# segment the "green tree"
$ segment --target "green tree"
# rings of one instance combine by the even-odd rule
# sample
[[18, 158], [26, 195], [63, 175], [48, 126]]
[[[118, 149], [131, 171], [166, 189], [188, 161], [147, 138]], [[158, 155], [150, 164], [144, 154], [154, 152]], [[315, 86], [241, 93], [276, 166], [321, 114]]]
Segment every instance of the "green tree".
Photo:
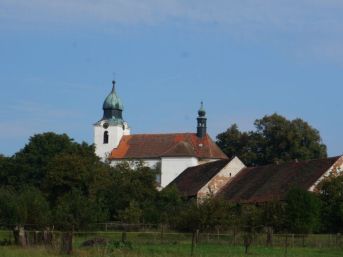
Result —
[[322, 209], [321, 213], [323, 226], [324, 231], [334, 233], [343, 232], [343, 174], [337, 176], [333, 174], [322, 181], [318, 186], [320, 194], [320, 197], [322, 201]]
[[119, 220], [125, 223], [132, 224], [137, 224], [141, 222], [142, 212], [142, 211], [140, 208], [138, 203], [134, 201], [129, 202], [129, 206], [123, 210], [120, 210], [118, 214]]
[[[157, 197], [154, 203], [155, 208], [154, 212], [156, 216], [154, 218], [155, 223], [169, 224], [169, 226], [174, 227], [177, 221], [177, 216], [184, 206], [184, 200], [179, 192], [175, 186], [169, 186], [157, 193]], [[149, 216], [154, 216], [152, 212]]]
[[248, 254], [248, 250], [254, 239], [257, 232], [261, 230], [263, 226], [262, 219], [262, 209], [257, 207], [257, 206], [250, 204], [249, 205], [245, 205], [241, 206], [240, 213], [240, 218], [241, 230], [244, 232], [243, 237], [245, 249], [245, 253]]
[[265, 116], [261, 119], [257, 119], [254, 124], [255, 126], [255, 131], [243, 132], [239, 131], [237, 125], [233, 125], [226, 131], [217, 136], [217, 143], [228, 156], [238, 156], [245, 164], [250, 166], [261, 165], [286, 161], [290, 161], [296, 159], [301, 160], [323, 158], [327, 157], [326, 147], [322, 142], [319, 131], [310, 126], [309, 124], [301, 119], [288, 120], [284, 117], [278, 114], [274, 114], [269, 116]]
[[56, 204], [56, 208], [54, 208], [54, 224], [60, 229], [66, 231], [85, 229], [89, 228], [92, 224], [104, 221], [106, 216], [101, 207], [94, 201], [83, 195], [83, 193], [76, 189], [69, 192], [58, 198]]
[[261, 206], [262, 212], [262, 222], [264, 226], [272, 228], [273, 232], [278, 232], [282, 230], [284, 225], [285, 219], [285, 204], [279, 201], [274, 201], [265, 203]]
[[309, 192], [305, 190], [294, 188], [289, 191], [286, 197], [285, 222], [286, 229], [290, 232], [295, 233], [301, 233], [305, 234], [310, 233], [315, 231], [319, 228], [320, 224], [320, 217], [321, 203], [318, 197], [313, 193]]
[[154, 170], [144, 165], [144, 163], [138, 162], [122, 162], [112, 169], [111, 176], [111, 184], [106, 194], [106, 204], [109, 208], [112, 219], [118, 219], [119, 211], [124, 210], [128, 207], [132, 201], [138, 203], [139, 207], [143, 212], [144, 221], [150, 221], [151, 216], [146, 214], [151, 214], [151, 210], [154, 205], [158, 192], [156, 188], [156, 174]]
[[97, 158], [94, 153], [94, 147], [85, 143], [79, 144], [75, 142], [65, 134], [60, 135], [50, 132], [38, 134], [31, 137], [25, 147], [14, 155], [7, 164], [2, 172], [3, 173], [2, 177], [9, 175], [9, 179], [0, 182], [3, 185], [12, 185], [18, 189], [24, 185], [31, 185], [40, 188], [46, 176], [49, 163], [58, 155], [63, 154], [73, 154], [77, 153], [81, 155], [85, 158], [93, 159]]
[[2, 187], [0, 190], [0, 223], [6, 224], [10, 227], [17, 225], [31, 224], [42, 227], [50, 222], [50, 210], [49, 205], [42, 193], [34, 187], [29, 187], [23, 188], [20, 192], [16, 191], [12, 188], [8, 188]]
[[111, 168], [107, 165], [102, 163], [94, 157], [89, 157], [79, 153], [66, 154], [64, 153], [54, 157], [47, 165], [45, 178], [42, 182], [42, 190], [46, 193], [51, 204], [54, 205], [57, 199], [65, 194], [75, 190], [81, 191], [83, 195], [93, 199], [99, 196], [99, 192], [104, 191], [111, 185], [110, 176]]

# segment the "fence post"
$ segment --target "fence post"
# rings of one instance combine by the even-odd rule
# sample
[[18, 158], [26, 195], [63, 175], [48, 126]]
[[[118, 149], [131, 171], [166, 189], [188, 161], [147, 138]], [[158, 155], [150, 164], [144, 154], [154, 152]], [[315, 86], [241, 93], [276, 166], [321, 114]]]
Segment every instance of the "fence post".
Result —
[[70, 255], [72, 252], [73, 233], [74, 232], [65, 232], [62, 234], [61, 243], [61, 253], [64, 254]]
[[161, 224], [161, 242], [163, 242], [164, 238], [164, 226], [165, 225]]
[[287, 256], [288, 250], [288, 234], [286, 234], [285, 237], [285, 256]]
[[291, 245], [293, 249], [294, 247], [294, 234], [291, 235], [292, 239], [292, 245]]
[[195, 237], [196, 231], [193, 231], [192, 236], [191, 252], [191, 256], [194, 256], [194, 249], [196, 244], [195, 239]]

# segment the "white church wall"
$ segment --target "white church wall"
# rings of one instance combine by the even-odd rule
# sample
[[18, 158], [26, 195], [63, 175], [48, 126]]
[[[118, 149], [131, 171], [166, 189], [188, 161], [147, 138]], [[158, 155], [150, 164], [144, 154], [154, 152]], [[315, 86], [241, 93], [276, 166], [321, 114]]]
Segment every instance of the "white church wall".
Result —
[[[94, 126], [94, 135], [95, 151], [96, 155], [100, 157], [104, 162], [114, 148], [117, 148], [124, 134], [129, 136], [130, 132], [130, 129], [128, 128], [123, 129], [123, 126], [111, 126], [111, 125], [105, 129], [102, 124], [106, 122], [106, 121], [101, 122], [101, 124], [97, 125]], [[104, 145], [104, 134], [106, 130], [108, 133], [108, 143]]]
[[196, 166], [198, 165], [198, 159], [194, 157], [163, 157], [161, 163], [161, 187], [164, 188], [186, 169], [189, 167]]
[[207, 197], [211, 194], [215, 195], [220, 189], [232, 180], [242, 169], [246, 167], [242, 161], [237, 157], [234, 157], [224, 168], [209, 181], [208, 182], [204, 187], [200, 189], [197, 195], [198, 199], [206, 198]]

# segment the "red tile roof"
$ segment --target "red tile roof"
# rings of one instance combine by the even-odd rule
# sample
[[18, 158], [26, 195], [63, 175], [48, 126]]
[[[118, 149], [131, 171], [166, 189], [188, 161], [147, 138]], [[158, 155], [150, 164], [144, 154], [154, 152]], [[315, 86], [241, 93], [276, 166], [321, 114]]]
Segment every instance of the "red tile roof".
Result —
[[175, 186], [183, 196], [189, 197], [193, 197], [197, 195], [198, 191], [202, 188], [217, 174], [230, 162], [230, 159], [215, 161], [207, 163], [193, 167], [188, 168], [184, 171], [168, 185], [171, 186]]
[[246, 168], [240, 171], [233, 180], [224, 186], [219, 195], [225, 199], [235, 202], [255, 203], [260, 202], [266, 202], [274, 200], [284, 200], [287, 193], [292, 187], [302, 188], [302, 189], [307, 190], [337, 162], [340, 156], [331, 158], [284, 163], [277, 165], [270, 165]]
[[142, 159], [149, 158], [172, 157], [196, 157], [200, 159], [226, 159], [228, 158], [212, 140], [208, 135], [202, 138], [197, 137], [197, 135], [193, 133], [179, 133], [175, 134], [140, 134], [123, 136], [122, 140], [117, 148], [113, 149], [109, 158], [110, 160], [119, 159]]

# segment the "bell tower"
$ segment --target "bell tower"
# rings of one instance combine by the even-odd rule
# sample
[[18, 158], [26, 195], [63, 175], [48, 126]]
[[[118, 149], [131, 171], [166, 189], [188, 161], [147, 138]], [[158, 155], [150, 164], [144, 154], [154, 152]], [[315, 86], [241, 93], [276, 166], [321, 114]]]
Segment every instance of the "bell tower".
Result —
[[207, 124], [206, 112], [203, 105], [203, 102], [201, 102], [201, 106], [198, 112], [197, 123], [197, 136], [200, 138], [202, 138], [206, 136], [207, 132], [207, 127], [206, 122]]
[[96, 155], [100, 157], [105, 162], [113, 149], [117, 148], [123, 136], [130, 134], [130, 129], [128, 126], [127, 122], [124, 121], [122, 115], [124, 109], [122, 103], [120, 99], [116, 94], [115, 81], [112, 81], [112, 90], [105, 99], [103, 105], [103, 118], [94, 124], [94, 137], [95, 151]]

